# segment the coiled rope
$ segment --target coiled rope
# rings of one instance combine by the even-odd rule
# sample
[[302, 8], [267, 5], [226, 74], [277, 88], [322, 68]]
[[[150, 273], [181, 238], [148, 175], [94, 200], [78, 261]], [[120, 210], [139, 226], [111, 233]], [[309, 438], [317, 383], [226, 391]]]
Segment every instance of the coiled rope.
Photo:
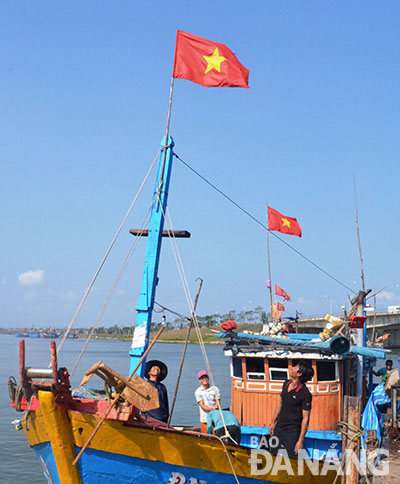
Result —
[[[338, 422], [339, 432], [343, 435], [341, 436], [346, 436], [349, 440], [347, 445], [343, 453], [343, 456], [341, 464], [341, 470], [343, 471], [345, 464], [346, 464], [344, 459], [345, 457], [346, 450], [350, 449], [355, 442], [365, 435], [366, 431], [362, 428], [343, 421]], [[337, 480], [339, 476], [339, 472], [338, 472], [332, 484], [336, 484]], [[372, 484], [371, 483], [367, 476], [364, 476], [368, 484]]]

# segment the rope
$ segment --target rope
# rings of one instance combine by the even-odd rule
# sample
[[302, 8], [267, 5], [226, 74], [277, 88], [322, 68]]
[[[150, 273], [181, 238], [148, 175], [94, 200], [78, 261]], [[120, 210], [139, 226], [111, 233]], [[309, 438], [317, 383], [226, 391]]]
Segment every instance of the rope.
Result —
[[[173, 226], [169, 209], [167, 206], [167, 212], [169, 224], [172, 229], [167, 229], [176, 263], [177, 263], [178, 271], [180, 275], [185, 295], [190, 311], [193, 316], [194, 327], [198, 338], [199, 344], [213, 388], [216, 388], [215, 382], [206, 351], [204, 342], [193, 303], [190, 294], [189, 287], [183, 265], [178, 246], [176, 242], [176, 238], [173, 230]], [[224, 437], [229, 437], [236, 443], [229, 433], [226, 424], [218, 398], [217, 401], [218, 408], [223, 424], [225, 432]], [[165, 221], [165, 213], [162, 209], [162, 213]], [[235, 472], [235, 479], [237, 479]]]
[[[343, 453], [343, 458], [341, 464], [341, 470], [343, 470], [345, 464], [344, 459], [345, 454], [346, 450], [350, 449], [353, 443], [360, 438], [365, 435], [365, 431], [363, 428], [356, 426], [344, 421], [338, 422], [339, 431], [342, 435], [348, 437], [349, 441]], [[339, 476], [338, 472], [332, 484], [336, 484], [337, 480]], [[364, 476], [368, 484], [371, 484], [367, 476]], [[342, 427], [347, 427], [346, 430]]]
[[81, 309], [87, 298], [111, 250], [115, 243], [117, 238], [123, 227], [125, 223], [127, 218], [136, 202], [159, 156], [160, 150], [159, 150], [144, 179], [141, 185], [119, 227], [97, 270], [78, 307], [73, 317], [66, 330], [60, 343], [57, 348], [57, 355], [58, 355], [74, 324], [79, 314]]
[[199, 177], [220, 194], [259, 225], [266, 230], [277, 239], [281, 242], [320, 271], [333, 280], [351, 292], [355, 294], [354, 290], [339, 280], [327, 271], [314, 262], [280, 237], [276, 234], [270, 230], [269, 230], [267, 226], [246, 210], [237, 203], [198, 172], [187, 163], [174, 152], [174, 156]]
[[148, 225], [151, 210], [151, 206], [142, 224], [139, 235], [133, 239], [134, 241], [131, 246], [118, 274], [111, 289], [110, 290], [108, 295], [90, 332], [82, 349], [80, 354], [77, 359], [71, 372], [71, 378], [74, 373], [85, 351], [87, 346], [93, 335], [95, 330], [103, 315], [117, 287], [122, 276], [125, 271], [128, 264], [142, 236], [146, 226]]
[[[174, 311], [165, 306], [164, 306], [159, 303], [155, 301], [154, 302], [155, 304], [161, 308], [162, 308], [161, 311], [155, 311], [156, 312], [160, 312], [167, 311], [181, 318], [182, 319], [186, 319], [189, 321], [192, 319], [188, 317]], [[154, 309], [152, 310], [154, 311]]]
[[[234, 477], [237, 483], [237, 484], [241, 484], [240, 483], [238, 479], [237, 474], [234, 469], [232, 462], [231, 457], [226, 447], [225, 443], [222, 439], [226, 437], [227, 436], [220, 437], [215, 435], [207, 434], [199, 432], [192, 432], [202, 436], [214, 438], [219, 440], [223, 447], [226, 455]], [[233, 440], [231, 436], [230, 438]]]

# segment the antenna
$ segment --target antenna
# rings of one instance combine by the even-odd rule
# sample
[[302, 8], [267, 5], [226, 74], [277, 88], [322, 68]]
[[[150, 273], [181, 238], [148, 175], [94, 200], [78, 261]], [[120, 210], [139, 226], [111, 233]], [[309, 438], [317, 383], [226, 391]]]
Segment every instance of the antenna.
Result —
[[361, 274], [362, 286], [362, 290], [365, 291], [365, 282], [364, 275], [363, 262], [361, 245], [360, 236], [359, 226], [358, 215], [358, 204], [357, 197], [356, 182], [356, 178], [354, 173], [353, 173], [354, 195], [355, 199], [356, 217], [356, 227], [358, 242], [359, 254], [360, 258]]

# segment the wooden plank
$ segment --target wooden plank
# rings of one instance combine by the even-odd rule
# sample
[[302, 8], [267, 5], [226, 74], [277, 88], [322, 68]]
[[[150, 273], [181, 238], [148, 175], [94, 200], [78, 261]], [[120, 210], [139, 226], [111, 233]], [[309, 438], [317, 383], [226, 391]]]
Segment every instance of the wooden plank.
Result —
[[[352, 438], [360, 427], [361, 415], [361, 397], [348, 397], [347, 422], [349, 423], [347, 445], [344, 449], [349, 453], [349, 450], [355, 453], [359, 459], [360, 453], [360, 442], [359, 438], [355, 438], [352, 442]], [[347, 474], [347, 464], [349, 467], [349, 475], [346, 476], [345, 484], [358, 484], [359, 478], [359, 471], [354, 462], [350, 461], [348, 465], [345, 461], [345, 469]], [[349, 455], [348, 460], [350, 460], [350, 455]]]
[[[348, 402], [349, 396], [345, 394], [343, 401], [343, 410], [342, 421], [347, 423], [348, 419]], [[347, 437], [344, 433], [342, 436], [342, 454], [344, 457], [346, 447], [347, 445]], [[343, 474], [341, 477], [341, 484], [345, 484], [346, 482], [346, 476]], [[346, 430], [345, 426], [344, 429]]]
[[[189, 232], [185, 230], [174, 230], [166, 231], [168, 230], [163, 230], [162, 235], [162, 237], [169, 237], [169, 236], [177, 238], [190, 238], [191, 236], [190, 232]], [[147, 237], [149, 233], [149, 230], [134, 229], [130, 229], [129, 231], [131, 235]]]

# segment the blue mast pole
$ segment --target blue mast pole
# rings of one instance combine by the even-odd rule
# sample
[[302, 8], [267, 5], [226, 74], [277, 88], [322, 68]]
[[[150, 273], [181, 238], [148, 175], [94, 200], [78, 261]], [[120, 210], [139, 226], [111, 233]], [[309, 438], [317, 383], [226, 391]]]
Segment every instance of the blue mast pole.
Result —
[[[165, 148], [159, 154], [157, 174], [150, 221], [142, 283], [137, 311], [136, 325], [130, 351], [130, 372], [132, 372], [145, 352], [149, 344], [149, 339], [156, 288], [158, 281], [158, 270], [162, 236], [164, 224], [164, 215], [166, 211], [169, 185], [172, 166], [174, 140], [168, 136], [168, 143], [165, 143], [166, 137], [163, 138], [161, 146]], [[139, 376], [144, 377], [145, 360], [136, 372]]]

